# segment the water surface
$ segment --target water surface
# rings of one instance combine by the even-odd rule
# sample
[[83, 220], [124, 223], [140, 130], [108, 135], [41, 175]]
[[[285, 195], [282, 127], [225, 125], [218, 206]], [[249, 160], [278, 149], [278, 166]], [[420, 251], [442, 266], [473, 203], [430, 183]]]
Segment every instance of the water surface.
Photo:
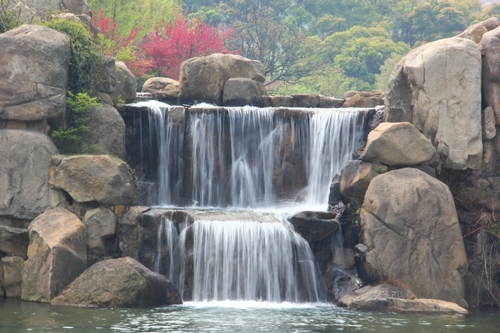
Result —
[[0, 332], [16, 333], [21, 332], [73, 332], [77, 333], [114, 332], [249, 332], [298, 333], [321, 332], [402, 332], [406, 333], [483, 332], [500, 332], [500, 321], [496, 312], [482, 312], [464, 316], [445, 316], [362, 313], [342, 309], [329, 304], [301, 304], [253, 302], [221, 302], [189, 303], [179, 306], [161, 307], [146, 309], [110, 309], [59, 307], [42, 304], [23, 302], [16, 300], [0, 300]]

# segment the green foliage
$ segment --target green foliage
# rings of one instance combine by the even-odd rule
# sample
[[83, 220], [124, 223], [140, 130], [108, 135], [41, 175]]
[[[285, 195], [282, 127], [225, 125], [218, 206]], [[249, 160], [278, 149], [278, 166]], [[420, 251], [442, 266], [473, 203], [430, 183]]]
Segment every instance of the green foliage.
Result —
[[10, 9], [11, 0], [0, 0], [0, 33], [3, 33], [14, 28], [23, 24], [23, 22], [20, 17], [21, 13], [20, 9]]
[[139, 29], [138, 38], [142, 37], [153, 30], [164, 22], [173, 22], [180, 9], [181, 2], [178, 0], [143, 0], [139, 1], [131, 0], [88, 0], [87, 2], [90, 8], [97, 14], [102, 7], [105, 15], [111, 17], [114, 21], [119, 23], [116, 28], [116, 33], [126, 37], [134, 29]]
[[68, 90], [74, 93], [84, 92], [91, 93], [95, 90], [99, 76], [99, 53], [97, 45], [87, 28], [81, 23], [69, 20], [61, 19], [54, 19], [44, 23], [46, 26], [69, 35], [71, 43], [71, 55], [69, 65], [68, 86]]
[[75, 95], [69, 91], [66, 101], [67, 105], [67, 113], [69, 126], [66, 130], [62, 128], [56, 128], [52, 133], [52, 138], [59, 151], [64, 154], [78, 154], [83, 152], [83, 137], [88, 131], [87, 123], [90, 119], [90, 112], [92, 107], [99, 105], [96, 98], [91, 97], [85, 93], [78, 93]]

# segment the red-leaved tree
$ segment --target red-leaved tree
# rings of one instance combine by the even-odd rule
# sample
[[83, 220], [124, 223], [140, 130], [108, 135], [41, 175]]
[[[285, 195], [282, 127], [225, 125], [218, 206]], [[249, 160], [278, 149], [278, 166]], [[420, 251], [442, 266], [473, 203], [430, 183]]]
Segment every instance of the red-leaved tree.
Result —
[[190, 58], [198, 56], [205, 56], [214, 53], [231, 53], [224, 45], [224, 41], [230, 39], [232, 31], [228, 28], [222, 29], [214, 28], [198, 20], [187, 21], [184, 16], [179, 15], [173, 24], [163, 24], [163, 29], [157, 28], [145, 37], [140, 46], [145, 56], [151, 63], [151, 69], [159, 74], [175, 79], [179, 78], [180, 65], [184, 61]]
[[151, 68], [151, 64], [144, 56], [139, 48], [135, 44], [135, 40], [139, 32], [139, 28], [133, 28], [130, 32], [127, 37], [125, 37], [118, 33], [116, 33], [117, 22], [113, 21], [113, 19], [105, 15], [102, 7], [96, 17], [94, 14], [93, 21], [94, 26], [100, 29], [102, 36], [100, 40], [101, 51], [104, 55], [108, 55], [116, 58], [117, 60], [124, 61], [129, 69], [134, 75], [139, 76], [143, 75]]

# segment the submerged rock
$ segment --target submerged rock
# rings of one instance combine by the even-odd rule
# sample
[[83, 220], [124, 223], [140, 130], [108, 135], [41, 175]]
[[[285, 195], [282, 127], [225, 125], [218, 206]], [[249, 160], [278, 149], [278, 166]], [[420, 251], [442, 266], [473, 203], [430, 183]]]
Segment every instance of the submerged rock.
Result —
[[126, 257], [117, 259], [111, 259], [99, 262], [93, 265], [74, 281], [69, 286], [63, 293], [51, 301], [51, 305], [93, 306], [98, 307], [140, 307], [159, 306], [175, 304], [183, 304], [179, 293], [165, 276], [153, 272], [134, 259]]

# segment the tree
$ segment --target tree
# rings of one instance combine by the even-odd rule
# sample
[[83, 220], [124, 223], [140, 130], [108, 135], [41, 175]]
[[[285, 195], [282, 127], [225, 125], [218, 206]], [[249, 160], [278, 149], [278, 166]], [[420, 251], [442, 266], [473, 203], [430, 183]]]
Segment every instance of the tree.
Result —
[[118, 23], [108, 16], [104, 15], [104, 11], [102, 8], [97, 16], [93, 16], [92, 21], [95, 26], [100, 29], [101, 33], [100, 38], [100, 45], [102, 54], [114, 57], [117, 60], [124, 61], [129, 69], [134, 75], [139, 76], [143, 75], [150, 67], [149, 63], [134, 43], [139, 32], [139, 28], [133, 28], [127, 35], [123, 35], [117, 32]]
[[134, 29], [139, 29], [140, 33], [139, 37], [142, 37], [164, 22], [173, 22], [176, 16], [180, 11], [181, 4], [180, 0], [143, 0], [139, 1], [131, 0], [88, 0], [89, 7], [96, 13], [102, 8], [105, 15], [110, 17], [114, 22], [118, 22], [116, 33], [123, 35], [128, 35], [128, 33]]
[[179, 15], [173, 24], [163, 23], [163, 29], [157, 28], [146, 36], [140, 44], [141, 49], [144, 53], [146, 58], [151, 61], [151, 69], [157, 73], [171, 78], [178, 79], [179, 75], [180, 66], [183, 61], [196, 56], [204, 56], [214, 53], [228, 53], [229, 51], [224, 45], [224, 41], [230, 39], [231, 33], [231, 29], [221, 29], [213, 28], [198, 20], [187, 21], [184, 16]]

